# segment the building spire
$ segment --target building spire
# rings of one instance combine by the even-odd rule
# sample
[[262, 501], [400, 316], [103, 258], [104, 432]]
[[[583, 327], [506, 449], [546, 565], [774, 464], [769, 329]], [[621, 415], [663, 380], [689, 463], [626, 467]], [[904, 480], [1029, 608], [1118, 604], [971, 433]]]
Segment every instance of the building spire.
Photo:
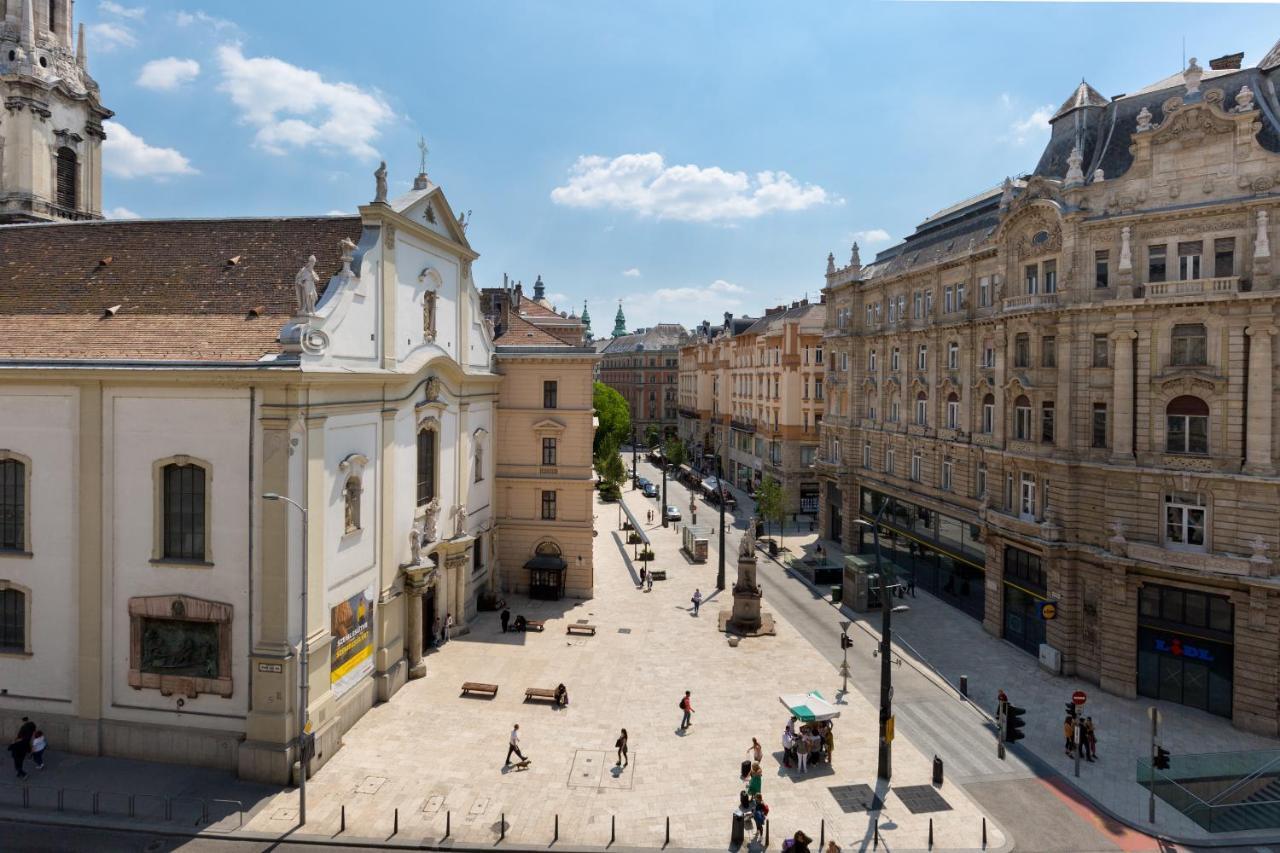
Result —
[[420, 153], [420, 171], [414, 181], [413, 188], [416, 190], [426, 189], [428, 186], [427, 165], [427, 157], [429, 149], [424, 137], [420, 135], [418, 146]]
[[23, 0], [21, 15], [21, 42], [24, 46], [35, 47], [35, 21], [32, 0]]
[[85, 24], [81, 22], [78, 28], [76, 59], [77, 66], [82, 70], [87, 70], [87, 60], [85, 36]]
[[615, 316], [615, 324], [612, 333], [612, 337], [618, 337], [626, 334], [626, 322], [622, 307], [622, 299], [618, 300], [618, 309]]

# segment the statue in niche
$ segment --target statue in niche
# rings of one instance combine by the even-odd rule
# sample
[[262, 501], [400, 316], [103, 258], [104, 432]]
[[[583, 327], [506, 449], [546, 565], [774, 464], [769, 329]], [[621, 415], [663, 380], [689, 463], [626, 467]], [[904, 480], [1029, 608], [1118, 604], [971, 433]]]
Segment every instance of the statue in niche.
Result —
[[460, 505], [455, 508], [455, 527], [454, 538], [460, 538], [466, 535], [466, 525], [468, 516], [468, 512], [465, 506]]
[[410, 545], [410, 565], [415, 566], [420, 565], [423, 542], [423, 536], [417, 525], [413, 525], [409, 531]]
[[434, 341], [436, 334], [437, 294], [431, 290], [427, 290], [424, 295], [423, 324], [424, 337], [429, 341]]
[[436, 540], [440, 505], [438, 498], [432, 498], [432, 500], [423, 506], [424, 513], [421, 524], [421, 534], [423, 543], [428, 543]]
[[440, 383], [437, 377], [433, 376], [427, 379], [424, 392], [425, 400], [429, 402], [437, 400], [440, 392]]
[[318, 276], [315, 270], [316, 259], [315, 255], [310, 255], [306, 263], [299, 271], [295, 277], [295, 294], [299, 317], [309, 317], [315, 315], [318, 292]]
[[374, 174], [375, 178], [375, 196], [374, 203], [387, 203], [387, 169], [385, 161], [381, 161], [380, 165]]
[[347, 479], [344, 491], [345, 503], [344, 511], [345, 521], [345, 532], [350, 533], [361, 530], [361, 500], [362, 486], [358, 477], [352, 476]]
[[140, 671], [164, 675], [210, 678], [218, 678], [218, 629], [216, 623], [163, 619], [145, 619], [142, 626]]
[[1259, 209], [1256, 215], [1256, 225], [1257, 231], [1255, 240], [1254, 253], [1254, 257], [1269, 257], [1268, 212], [1264, 209]]

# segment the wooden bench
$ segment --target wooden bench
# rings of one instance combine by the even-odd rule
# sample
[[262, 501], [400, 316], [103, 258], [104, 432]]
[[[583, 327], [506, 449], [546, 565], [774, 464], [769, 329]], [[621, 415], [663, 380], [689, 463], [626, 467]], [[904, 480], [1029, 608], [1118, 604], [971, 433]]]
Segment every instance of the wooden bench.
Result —
[[544, 688], [528, 687], [525, 692], [525, 701], [530, 701], [536, 699], [542, 700], [555, 701], [555, 688]]
[[568, 624], [566, 630], [567, 634], [585, 634], [593, 636], [596, 632], [596, 626], [588, 624]]
[[462, 695], [466, 695], [470, 693], [479, 693], [486, 694], [491, 697], [495, 697], [498, 690], [498, 685], [486, 683], [474, 682], [464, 682], [461, 689]]
[[665, 581], [667, 578], [667, 574], [666, 570], [650, 570], [649, 573], [655, 580], [661, 580]]
[[545, 620], [539, 619], [528, 619], [525, 624], [526, 626], [525, 631], [535, 631], [542, 632], [545, 627]]

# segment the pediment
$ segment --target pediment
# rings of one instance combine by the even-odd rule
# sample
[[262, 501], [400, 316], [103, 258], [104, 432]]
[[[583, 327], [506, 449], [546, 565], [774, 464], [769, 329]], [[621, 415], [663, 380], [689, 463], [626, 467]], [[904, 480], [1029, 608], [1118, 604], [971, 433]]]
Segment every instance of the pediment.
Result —
[[[1162, 105], [1164, 119], [1161, 124], [1152, 130], [1149, 138], [1151, 145], [1157, 146], [1175, 142], [1195, 144], [1201, 142], [1206, 136], [1231, 133], [1242, 117], [1226, 113], [1222, 108], [1224, 97], [1222, 90], [1214, 89], [1205, 92], [1202, 99], [1188, 104], [1179, 96], [1170, 97]], [[1244, 117], [1244, 121], [1252, 121], [1252, 112]]]
[[390, 202], [397, 213], [444, 238], [467, 249], [471, 248], [466, 236], [465, 227], [456, 216], [442, 189], [438, 186], [432, 185], [424, 190], [415, 190]]
[[1163, 374], [1159, 377], [1160, 387], [1165, 394], [1212, 394], [1217, 392], [1221, 384], [1225, 383], [1225, 378], [1204, 371], [1196, 370], [1177, 369], [1173, 372]]
[[564, 424], [552, 418], [545, 418], [533, 424], [533, 430], [538, 433], [552, 433], [556, 434], [563, 433], [566, 428]]

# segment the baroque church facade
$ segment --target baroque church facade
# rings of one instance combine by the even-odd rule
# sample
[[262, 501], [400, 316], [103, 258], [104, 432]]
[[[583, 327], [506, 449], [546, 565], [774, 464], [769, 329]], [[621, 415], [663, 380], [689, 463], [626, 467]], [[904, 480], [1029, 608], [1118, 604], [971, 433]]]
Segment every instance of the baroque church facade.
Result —
[[[497, 337], [471, 273], [476, 254], [441, 188], [420, 172], [410, 192], [389, 200], [385, 164], [376, 172], [375, 198], [354, 216], [101, 221], [101, 104], [80, 50], [70, 49], [70, 3], [55, 0], [46, 19], [26, 1], [10, 4], [0, 37], [0, 83], [5, 95], [0, 215], [0, 238], [7, 261], [0, 280], [0, 592], [0, 724], [7, 730], [29, 714], [66, 750], [221, 767], [263, 782], [297, 780], [302, 743], [312, 772], [340, 747], [341, 735], [367, 710], [426, 672], [442, 633], [466, 633], [478, 610], [515, 591], [589, 597], [592, 589], [591, 379], [596, 355], [580, 341]], [[557, 466], [539, 465], [534, 435], [561, 440]], [[298, 707], [303, 643], [308, 653], [306, 709]], [[502, 396], [535, 384], [539, 392], [514, 404]], [[499, 443], [499, 435], [527, 433], [527, 440]]]

